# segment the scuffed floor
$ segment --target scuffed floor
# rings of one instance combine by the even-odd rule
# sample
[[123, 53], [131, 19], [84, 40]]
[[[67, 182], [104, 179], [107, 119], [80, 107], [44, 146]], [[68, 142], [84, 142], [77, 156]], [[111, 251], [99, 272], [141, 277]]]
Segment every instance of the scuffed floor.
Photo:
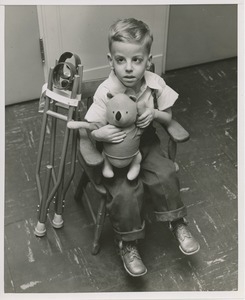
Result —
[[[125, 272], [119, 257], [114, 249], [112, 231], [107, 219], [102, 238], [103, 244], [100, 253], [96, 256], [91, 256], [91, 246], [93, 234], [93, 223], [84, 211], [82, 204], [73, 199], [80, 172], [77, 167], [74, 180], [67, 194], [64, 216], [65, 226], [61, 229], [55, 230], [50, 224], [50, 218], [47, 222], [47, 236], [38, 239], [33, 233], [37, 220], [37, 206], [39, 202], [35, 179], [35, 167], [42, 115], [38, 113], [38, 102], [36, 101], [6, 107], [6, 148], [5, 157], [6, 161], [5, 204], [5, 293], [30, 293], [108, 292], [183, 291], [236, 291], [238, 287], [238, 214], [237, 179], [237, 59], [229, 59], [169, 72], [164, 77], [165, 81], [181, 95], [173, 110], [174, 116], [191, 134], [191, 140], [179, 146], [177, 158], [180, 168], [179, 175], [183, 200], [187, 206], [189, 226], [201, 244], [201, 251], [193, 256], [185, 256], [181, 253], [166, 224], [155, 223], [152, 219], [148, 220], [145, 240], [140, 243], [140, 252], [149, 272], [146, 276], [136, 279], [129, 277]], [[56, 137], [60, 146], [63, 131], [62, 126]], [[50, 206], [50, 216], [54, 208]]]

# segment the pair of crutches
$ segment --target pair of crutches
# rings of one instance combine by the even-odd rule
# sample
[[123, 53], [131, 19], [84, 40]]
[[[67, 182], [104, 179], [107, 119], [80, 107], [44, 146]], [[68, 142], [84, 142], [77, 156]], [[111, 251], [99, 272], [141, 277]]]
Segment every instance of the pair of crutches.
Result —
[[[78, 119], [78, 113], [79, 101], [81, 101], [81, 91], [82, 83], [83, 67], [80, 63], [77, 69], [77, 73], [74, 77], [72, 86], [68, 96], [64, 92], [60, 93], [55, 92], [53, 76], [54, 67], [50, 68], [47, 86], [45, 93], [45, 100], [38, 152], [37, 156], [36, 175], [36, 180], [39, 198], [40, 202], [38, 206], [38, 221], [34, 232], [36, 236], [41, 237], [45, 235], [46, 231], [46, 223], [49, 212], [50, 203], [54, 199], [54, 215], [51, 223], [54, 228], [62, 228], [64, 221], [62, 216], [65, 203], [65, 197], [75, 172], [75, 168], [77, 145], [77, 130], [71, 130], [66, 126], [69, 121]], [[57, 120], [63, 120], [66, 124], [63, 140], [63, 144], [59, 161], [58, 171], [56, 171], [54, 166], [55, 158]], [[43, 185], [41, 181], [41, 168], [45, 143], [47, 125], [50, 118], [51, 118], [49, 153], [49, 157], [45, 172], [45, 177]], [[68, 149], [68, 144], [71, 139], [71, 146], [70, 171], [67, 175], [66, 165], [66, 161]], [[59, 112], [60, 107], [65, 113], [66, 114]]]

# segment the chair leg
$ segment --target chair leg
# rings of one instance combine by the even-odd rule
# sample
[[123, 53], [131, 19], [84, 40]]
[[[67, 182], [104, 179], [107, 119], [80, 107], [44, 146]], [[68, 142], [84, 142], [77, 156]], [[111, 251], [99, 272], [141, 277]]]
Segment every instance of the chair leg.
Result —
[[94, 238], [92, 249], [92, 254], [95, 255], [99, 252], [100, 248], [100, 239], [103, 227], [105, 221], [106, 211], [106, 198], [104, 195], [101, 200], [98, 211], [97, 216], [95, 227]]
[[170, 138], [169, 137], [168, 148], [168, 156], [174, 163], [176, 171], [177, 172], [179, 171], [179, 167], [177, 163], [175, 161], [177, 150], [177, 143]]
[[85, 172], [83, 170], [83, 172], [80, 178], [79, 183], [77, 186], [76, 191], [74, 197], [76, 201], [80, 201], [83, 194], [83, 191], [89, 181], [89, 179]]
[[173, 161], [175, 161], [177, 150], [177, 143], [170, 138], [168, 144], [168, 154], [169, 158]]

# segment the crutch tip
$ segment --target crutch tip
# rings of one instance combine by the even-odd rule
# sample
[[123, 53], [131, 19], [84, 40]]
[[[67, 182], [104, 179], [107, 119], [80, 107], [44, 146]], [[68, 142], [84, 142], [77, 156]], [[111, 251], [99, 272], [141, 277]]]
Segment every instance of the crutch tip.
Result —
[[62, 215], [55, 214], [53, 219], [52, 222], [52, 226], [57, 229], [63, 227], [64, 221], [62, 217]]
[[46, 233], [46, 228], [45, 224], [38, 221], [38, 222], [35, 228], [34, 233], [37, 237], [43, 237]]

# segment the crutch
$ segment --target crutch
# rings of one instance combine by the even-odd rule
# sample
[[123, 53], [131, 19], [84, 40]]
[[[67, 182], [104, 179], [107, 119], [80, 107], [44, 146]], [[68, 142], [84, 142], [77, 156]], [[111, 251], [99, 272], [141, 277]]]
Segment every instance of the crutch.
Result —
[[[57, 118], [66, 122], [71, 121], [73, 117], [77, 120], [77, 113], [79, 100], [77, 99], [81, 93], [82, 77], [83, 67], [79, 64], [78, 71], [79, 75], [75, 75], [70, 98], [62, 97], [53, 94], [50, 98], [50, 94], [53, 89], [53, 68], [50, 68], [47, 89], [49, 93], [46, 97], [41, 130], [39, 146], [37, 158], [36, 175], [36, 179], [40, 203], [38, 206], [38, 211], [39, 215], [37, 224], [35, 228], [35, 235], [40, 237], [45, 235], [46, 231], [46, 227], [45, 224], [49, 210], [50, 203], [54, 197], [55, 199], [55, 213], [52, 222], [53, 227], [58, 228], [63, 227], [63, 220], [62, 215], [65, 202], [65, 196], [75, 171], [77, 131], [72, 131], [72, 143], [71, 164], [70, 175], [66, 182], [64, 182], [65, 176], [65, 164], [70, 133], [70, 129], [66, 126], [65, 130], [61, 155], [57, 177], [54, 168], [55, 149], [57, 122]], [[48, 117], [51, 117], [50, 142], [49, 162], [46, 166], [46, 174], [43, 189], [42, 188], [40, 176], [40, 172], [44, 146]], [[57, 111], [60, 106], [68, 110], [67, 115], [61, 114]], [[50, 185], [52, 179], [53, 187], [50, 192]]]

